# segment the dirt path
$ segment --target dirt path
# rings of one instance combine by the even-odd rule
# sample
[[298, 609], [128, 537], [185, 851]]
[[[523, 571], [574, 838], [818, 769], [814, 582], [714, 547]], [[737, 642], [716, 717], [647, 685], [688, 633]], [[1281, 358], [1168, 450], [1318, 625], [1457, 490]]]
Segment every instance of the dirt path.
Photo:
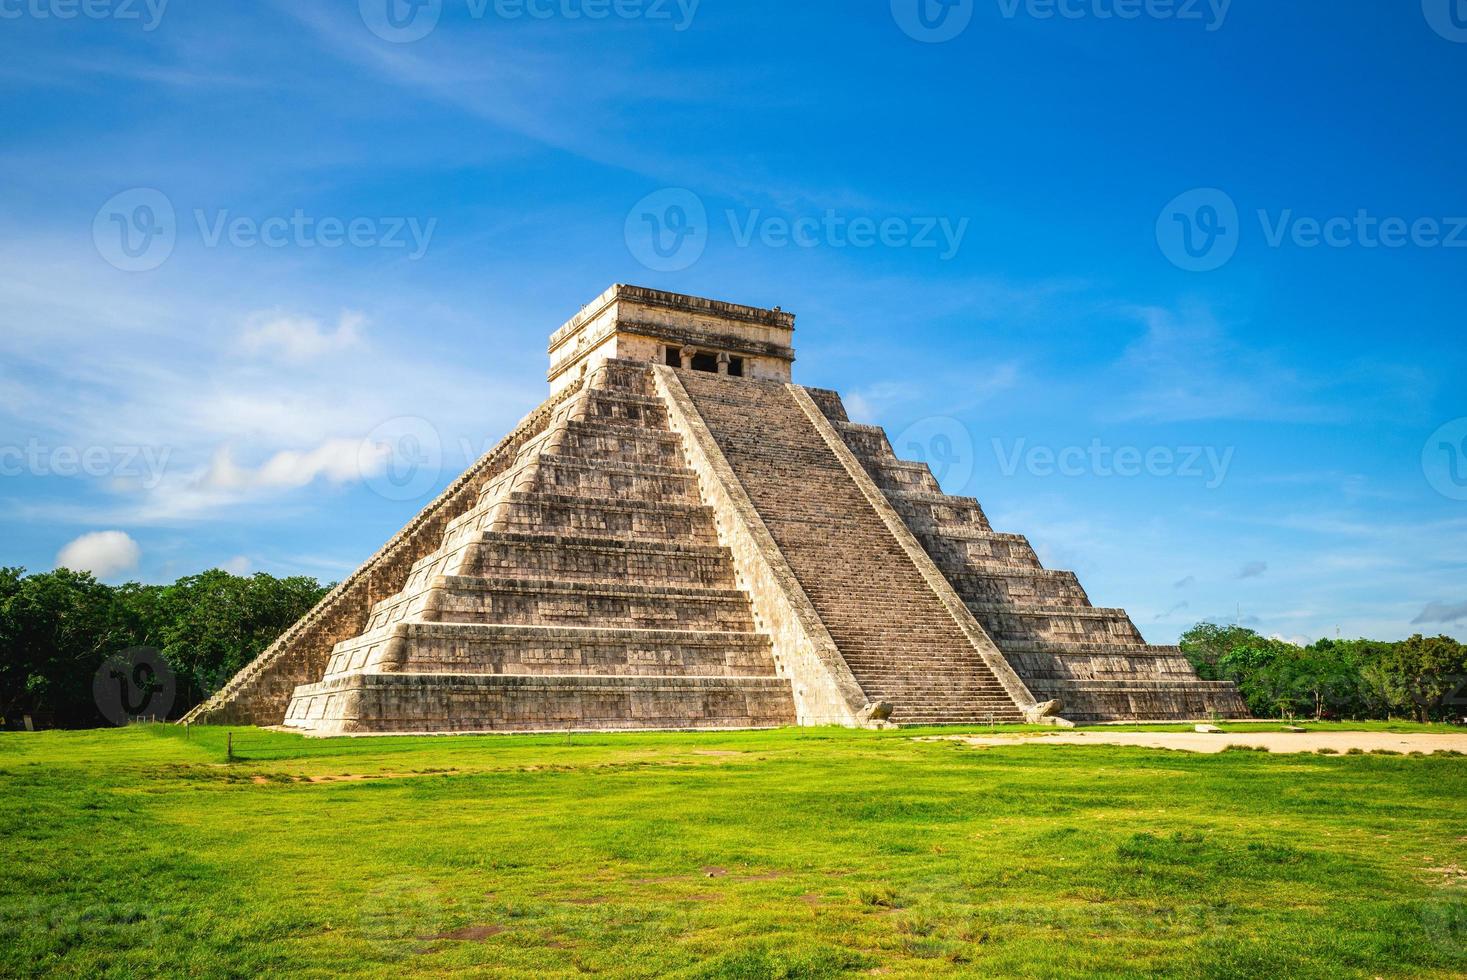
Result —
[[1243, 733], [1145, 732], [1108, 732], [1090, 731], [1055, 734], [1000, 736], [936, 736], [918, 739], [924, 741], [957, 741], [972, 745], [988, 747], [1022, 744], [1135, 746], [1203, 753], [1220, 753], [1230, 746], [1245, 746], [1280, 753], [1310, 753], [1325, 749], [1344, 754], [1348, 750], [1434, 753], [1444, 751], [1467, 752], [1467, 733], [1312, 732], [1300, 733], [1268, 732]]

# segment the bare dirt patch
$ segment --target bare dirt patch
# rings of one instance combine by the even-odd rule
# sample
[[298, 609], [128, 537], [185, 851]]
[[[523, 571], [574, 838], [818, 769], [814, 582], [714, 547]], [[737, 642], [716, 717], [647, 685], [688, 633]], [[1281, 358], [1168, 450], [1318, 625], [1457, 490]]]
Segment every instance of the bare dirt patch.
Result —
[[954, 741], [981, 747], [995, 747], [1028, 744], [1066, 745], [1114, 745], [1166, 749], [1198, 753], [1220, 753], [1231, 747], [1243, 747], [1278, 753], [1313, 753], [1326, 750], [1342, 753], [1352, 750], [1363, 752], [1432, 753], [1450, 751], [1467, 752], [1467, 733], [1311, 732], [1242, 732], [1220, 733], [1171, 732], [1111, 732], [1088, 730], [1055, 734], [982, 736], [976, 735], [922, 737], [918, 741]]

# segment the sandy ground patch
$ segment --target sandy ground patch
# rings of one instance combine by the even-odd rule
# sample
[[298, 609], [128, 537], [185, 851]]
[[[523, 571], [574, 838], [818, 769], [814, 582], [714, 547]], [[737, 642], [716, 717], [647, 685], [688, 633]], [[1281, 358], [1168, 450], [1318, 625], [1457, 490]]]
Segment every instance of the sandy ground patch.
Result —
[[1081, 732], [1011, 736], [995, 735], [932, 736], [917, 739], [923, 741], [954, 741], [986, 747], [1026, 744], [1073, 745], [1116, 745], [1168, 749], [1200, 753], [1220, 753], [1230, 746], [1245, 746], [1280, 753], [1311, 753], [1327, 748], [1343, 754], [1349, 750], [1434, 753], [1444, 751], [1467, 752], [1467, 733], [1312, 732], [1298, 733], [1274, 732], [1223, 733], [1165, 732], [1109, 732], [1088, 730]]

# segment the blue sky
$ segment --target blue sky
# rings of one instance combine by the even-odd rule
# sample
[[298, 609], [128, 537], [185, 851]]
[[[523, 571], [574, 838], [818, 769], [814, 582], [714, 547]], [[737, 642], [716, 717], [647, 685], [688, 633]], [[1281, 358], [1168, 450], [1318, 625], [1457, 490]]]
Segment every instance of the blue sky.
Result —
[[[546, 335], [611, 282], [632, 282], [797, 312], [797, 381], [842, 390], [854, 416], [886, 426], [905, 455], [932, 459], [948, 490], [978, 496], [998, 528], [1029, 534], [1050, 566], [1076, 569], [1097, 605], [1126, 606], [1151, 641], [1168, 642], [1199, 619], [1234, 620], [1287, 638], [1467, 631], [1467, 402], [1462, 338], [1467, 297], [1467, 5], [1458, 0], [1297, 4], [1140, 0], [994, 0], [792, 3], [706, 0], [432, 0], [387, 19], [386, 0], [236, 4], [175, 0], [0, 0], [0, 515], [0, 562], [42, 571], [65, 557], [112, 580], [165, 581], [212, 566], [334, 579], [348, 572], [543, 397]], [[395, 483], [377, 446], [412, 451], [415, 480]]]

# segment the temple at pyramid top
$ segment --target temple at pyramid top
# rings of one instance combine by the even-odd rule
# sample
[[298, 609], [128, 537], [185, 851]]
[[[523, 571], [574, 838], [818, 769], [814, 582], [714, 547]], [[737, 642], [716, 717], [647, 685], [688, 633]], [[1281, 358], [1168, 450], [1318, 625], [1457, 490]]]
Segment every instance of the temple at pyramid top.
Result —
[[194, 721], [280, 725], [311, 734], [918, 725], [1206, 719], [1247, 714], [1232, 684], [1202, 680], [1178, 648], [1149, 645], [1124, 609], [1094, 606], [1074, 573], [1045, 567], [1026, 537], [992, 527], [978, 500], [945, 492], [924, 462], [900, 459], [881, 427], [851, 422], [838, 393], [793, 384], [792, 313], [616, 284], [550, 336], [550, 396], [312, 610], [188, 718]]
[[795, 315], [776, 308], [771, 310], [618, 283], [601, 294], [551, 335], [549, 379], [553, 394], [586, 375], [597, 363], [611, 358], [649, 362], [696, 371], [769, 381], [790, 382], [794, 354], [792, 343]]

